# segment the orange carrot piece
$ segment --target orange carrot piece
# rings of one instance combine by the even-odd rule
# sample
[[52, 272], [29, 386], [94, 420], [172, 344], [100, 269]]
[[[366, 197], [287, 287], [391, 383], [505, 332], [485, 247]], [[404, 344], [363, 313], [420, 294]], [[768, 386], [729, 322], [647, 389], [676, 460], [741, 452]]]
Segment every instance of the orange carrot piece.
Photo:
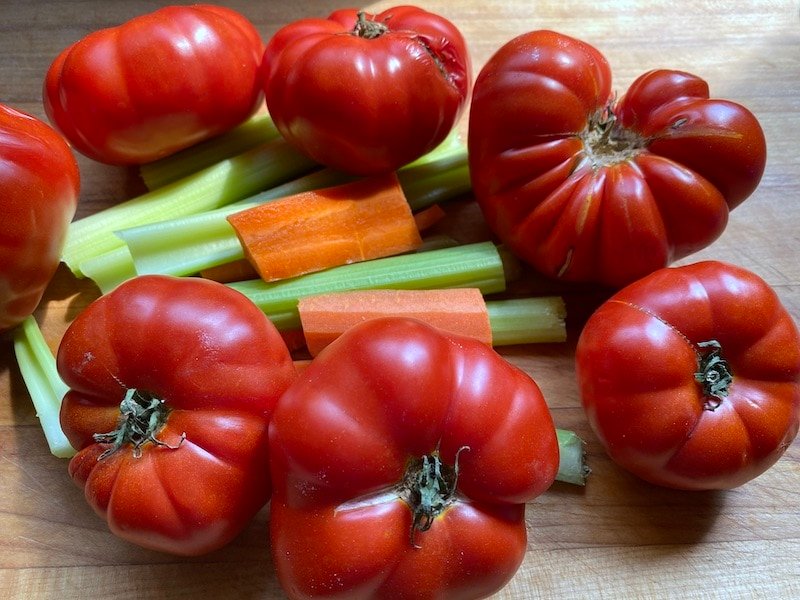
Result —
[[418, 230], [421, 231], [428, 229], [443, 219], [446, 215], [445, 211], [437, 204], [434, 204], [414, 214], [414, 219]]
[[293, 361], [295, 369], [298, 374], [303, 372], [311, 363], [311, 359], [297, 359]]
[[309, 353], [314, 356], [349, 328], [363, 321], [373, 318], [391, 316], [404, 316], [418, 319], [448, 332], [469, 336], [491, 345], [492, 335], [487, 308], [480, 291], [476, 288], [421, 290], [394, 290], [384, 289], [338, 292], [305, 297], [299, 300], [298, 310]]
[[247, 258], [264, 281], [280, 280], [340, 265], [403, 253], [417, 249], [422, 242], [411, 211], [396, 175], [391, 173], [318, 190], [308, 191], [257, 206], [228, 216], [228, 220], [236, 231]]
[[204, 269], [199, 273], [201, 277], [223, 283], [227, 283], [257, 278], [258, 274], [247, 259], [240, 259]]

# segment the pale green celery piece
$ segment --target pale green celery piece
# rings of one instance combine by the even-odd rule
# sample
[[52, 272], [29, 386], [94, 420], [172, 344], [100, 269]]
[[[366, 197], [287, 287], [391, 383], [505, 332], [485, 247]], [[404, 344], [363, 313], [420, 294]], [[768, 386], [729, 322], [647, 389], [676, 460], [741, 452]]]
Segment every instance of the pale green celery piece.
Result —
[[152, 190], [172, 182], [259, 145], [278, 138], [279, 133], [271, 118], [266, 113], [259, 113], [232, 130], [161, 159], [139, 166], [140, 175], [148, 190]]
[[185, 276], [194, 274], [204, 269], [244, 257], [242, 246], [226, 216], [276, 199], [310, 190], [340, 184], [350, 177], [330, 169], [322, 169], [221, 208], [176, 219], [172, 219], [126, 229], [116, 232], [129, 249], [137, 273], [142, 274], [158, 273]]
[[43, 431], [51, 452], [55, 457], [68, 458], [75, 454], [75, 450], [70, 444], [60, 426], [60, 408], [62, 400], [69, 388], [63, 382], [57, 372], [55, 358], [45, 340], [35, 318], [32, 315], [15, 328], [13, 338], [14, 350], [21, 374], [32, 400]]
[[108, 293], [121, 283], [138, 275], [128, 247], [124, 245], [99, 255], [95, 256], [81, 263], [80, 268], [82, 273], [87, 277], [93, 280], [103, 294]]
[[80, 266], [84, 261], [119, 247], [125, 243], [114, 231], [214, 209], [226, 205], [298, 176], [312, 169], [315, 164], [280, 140], [275, 140], [218, 163], [182, 179], [74, 222], [69, 227], [62, 259], [77, 276], [83, 275]]
[[[184, 276], [194, 274], [204, 269], [242, 258], [244, 253], [240, 243], [226, 217], [232, 213], [259, 205], [272, 200], [301, 192], [341, 184], [353, 177], [328, 169], [319, 171], [219, 209], [175, 219], [166, 220], [118, 231], [117, 235], [128, 245], [138, 273], [158, 273]], [[400, 169], [398, 175], [410, 205], [416, 210], [463, 195], [469, 188], [469, 176], [466, 160], [466, 147], [457, 135], [451, 134], [442, 144], [430, 153]]]
[[566, 308], [562, 298], [556, 296], [525, 298], [486, 301], [492, 332], [492, 345], [497, 346], [532, 343], [541, 343], [562, 342], [566, 340]]
[[591, 472], [591, 470], [585, 462], [585, 457], [584, 442], [577, 434], [570, 430], [556, 429], [560, 455], [559, 469], [555, 479], [562, 482], [569, 483], [585, 487], [587, 479]]
[[269, 316], [280, 330], [301, 327], [296, 305], [301, 297], [338, 291], [371, 289], [423, 289], [477, 287], [485, 294], [500, 292], [506, 288], [502, 260], [495, 246], [490, 241], [455, 247], [389, 257], [345, 265], [280, 281], [266, 283], [260, 279], [228, 284], [232, 288], [244, 294]]

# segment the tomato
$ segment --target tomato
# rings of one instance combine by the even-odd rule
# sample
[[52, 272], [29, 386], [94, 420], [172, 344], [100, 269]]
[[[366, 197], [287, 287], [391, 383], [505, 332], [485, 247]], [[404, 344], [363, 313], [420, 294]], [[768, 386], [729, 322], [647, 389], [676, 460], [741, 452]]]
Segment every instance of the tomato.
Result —
[[619, 101], [614, 102], [609, 64], [595, 48], [581, 41], [550, 31], [534, 31], [511, 40], [488, 61], [476, 80], [470, 112], [468, 144], [470, 171], [475, 196], [491, 229], [516, 254], [548, 277], [575, 282], [593, 282], [616, 289], [711, 244], [726, 228], [729, 213], [756, 189], [765, 167], [766, 149], [764, 134], [754, 114], [734, 102], [710, 98], [707, 82], [692, 74], [671, 70], [653, 70], [638, 77]]
[[155, 160], [230, 129], [252, 115], [264, 101], [257, 76], [264, 45], [257, 30], [246, 18], [231, 9], [209, 5], [169, 6], [135, 18], [119, 26], [93, 32], [65, 49], [52, 63], [47, 73], [44, 88], [44, 105], [49, 118], [78, 151], [95, 160], [109, 164], [132, 165]]
[[271, 492], [268, 470], [268, 423], [277, 400], [295, 377], [294, 365], [278, 331], [259, 309], [241, 294], [221, 284], [203, 279], [147, 275], [129, 280], [91, 304], [68, 328], [57, 351], [58, 372], [70, 389], [61, 406], [61, 427], [77, 452], [68, 465], [70, 476], [85, 492], [86, 499], [117, 536], [141, 546], [180, 555], [198, 555], [219, 548], [232, 540], [267, 501]]
[[437, 146], [450, 131], [464, 108], [471, 86], [471, 66], [464, 39], [456, 27], [444, 18], [413, 6], [401, 6], [370, 15], [351, 10], [338, 10], [325, 19], [302, 19], [281, 28], [268, 43], [264, 54], [262, 79], [268, 109], [278, 129], [287, 141], [318, 162], [345, 171], [361, 175], [390, 171], [412, 161]]
[[558, 470], [559, 452], [554, 427], [547, 405], [534, 381], [481, 342], [448, 334], [413, 319], [391, 317], [371, 319], [349, 330], [319, 354], [280, 400], [270, 427], [271, 471], [275, 488], [270, 513], [272, 552], [279, 579], [289, 598], [444, 598], [461, 599], [486, 597], [502, 587], [519, 567], [526, 549], [525, 504], [550, 487]]
[[12, 328], [34, 311], [57, 268], [68, 226], [76, 211], [80, 184], [78, 165], [65, 140], [47, 124], [28, 114], [0, 105], [0, 252], [0, 332]]
[[774, 464], [796, 436], [800, 419], [800, 339], [796, 325], [773, 291], [760, 277], [742, 268], [725, 263], [708, 261], [680, 267], [661, 269], [617, 292], [590, 317], [579, 339], [576, 358], [582, 401], [593, 429], [615, 462], [647, 481], [669, 487], [698, 490], [731, 488], [746, 483]]

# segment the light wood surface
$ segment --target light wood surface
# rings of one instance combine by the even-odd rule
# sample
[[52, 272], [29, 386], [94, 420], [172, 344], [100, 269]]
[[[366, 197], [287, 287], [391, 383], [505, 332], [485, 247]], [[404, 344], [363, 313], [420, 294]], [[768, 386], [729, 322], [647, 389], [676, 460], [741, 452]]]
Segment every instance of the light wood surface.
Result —
[[[542, 387], [559, 427], [574, 429], [587, 441], [588, 461], [594, 473], [585, 489], [558, 484], [528, 507], [529, 550], [521, 570], [497, 598], [800, 598], [800, 442], [795, 442], [777, 465], [757, 480], [730, 492], [680, 493], [647, 485], [620, 471], [604, 456], [580, 409], [573, 364], [575, 325], [595, 306], [596, 297], [571, 298], [573, 331], [568, 344], [504, 350], [505, 355], [530, 373]], [[709, 248], [692, 257], [727, 260], [753, 270], [772, 284], [792, 314], [800, 321], [800, 159], [800, 23], [796, 1], [759, 0], [678, 2], [661, 0], [586, 2], [571, 0], [512, 1], [428, 0], [420, 4], [453, 20], [467, 37], [476, 71], [501, 44], [524, 31], [548, 27], [595, 44], [611, 61], [620, 93], [640, 72], [661, 67], [687, 70], [706, 78], [714, 95], [744, 103], [759, 117], [768, 138], [769, 158], [761, 186], [732, 216], [725, 234]], [[6, 338], [0, 342], [0, 598], [283, 598], [268, 555], [266, 509], [232, 545], [209, 556], [183, 560], [134, 547], [111, 536], [67, 476], [66, 462], [50, 456]], [[156, 1], [0, 1], [0, 101], [42, 117], [41, 84], [49, 63], [63, 47], [95, 29], [113, 25], [164, 4]], [[90, 282], [74, 280], [63, 268], [56, 276], [37, 314], [50, 344], [55, 348], [66, 325], [98, 292]], [[133, 171], [100, 165], [83, 158], [80, 217], [141, 192], [141, 184]], [[266, 39], [282, 24], [307, 15], [324, 16], [342, 2], [301, 0], [290, 2], [223, 2], [250, 17]], [[462, 228], [465, 239], [487, 234], [473, 202], [462, 202], [451, 226]]]

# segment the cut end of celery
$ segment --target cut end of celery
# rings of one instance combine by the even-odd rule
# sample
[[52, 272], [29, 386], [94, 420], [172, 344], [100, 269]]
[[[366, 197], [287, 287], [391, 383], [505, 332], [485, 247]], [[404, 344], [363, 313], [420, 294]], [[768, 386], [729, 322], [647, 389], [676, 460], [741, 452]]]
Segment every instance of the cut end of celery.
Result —
[[559, 468], [555, 480], [580, 486], [585, 486], [591, 471], [585, 461], [584, 441], [576, 434], [569, 430], [557, 429], [556, 431], [559, 447], [560, 455]]
[[492, 342], [494, 346], [534, 343], [548, 343], [563, 342], [567, 339], [566, 324], [566, 308], [562, 297], [554, 296], [550, 297], [541, 297], [490, 301], [486, 303], [492, 330]]
[[34, 317], [29, 317], [14, 330], [14, 348], [19, 368], [32, 400], [51, 453], [58, 458], [68, 458], [74, 455], [76, 451], [70, 444], [60, 426], [60, 408], [62, 400], [69, 388], [64, 384], [57, 372], [55, 358], [46, 342]]

